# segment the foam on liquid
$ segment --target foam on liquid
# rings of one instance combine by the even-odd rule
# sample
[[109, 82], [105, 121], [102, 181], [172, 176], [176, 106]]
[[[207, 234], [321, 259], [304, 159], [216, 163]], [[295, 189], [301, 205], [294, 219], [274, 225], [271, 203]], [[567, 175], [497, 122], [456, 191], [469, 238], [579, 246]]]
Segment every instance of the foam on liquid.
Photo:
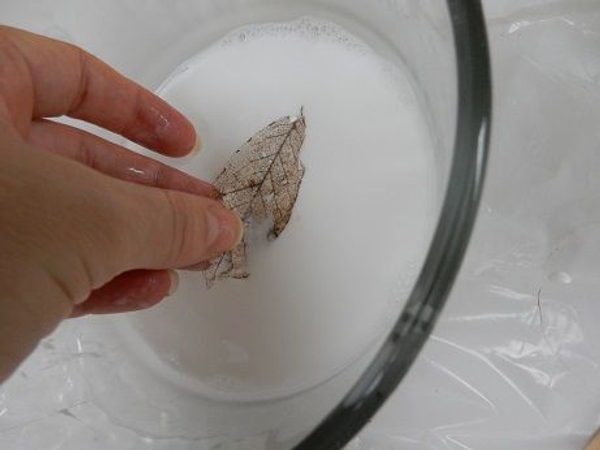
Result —
[[307, 136], [301, 155], [307, 170], [291, 222], [277, 241], [254, 241], [249, 251], [250, 279], [220, 281], [207, 292], [201, 274], [182, 273], [180, 289], [173, 297], [154, 309], [138, 313], [129, 320], [126, 331], [168, 376], [206, 394], [241, 399], [252, 399], [289, 394], [328, 378], [362, 353], [389, 328], [404, 300], [426, 250], [436, 210], [436, 173], [430, 136], [416, 97], [403, 69], [381, 58], [365, 44], [334, 24], [305, 17], [295, 22], [257, 25], [240, 28], [186, 62], [163, 85], [159, 93], [193, 120], [205, 144], [200, 155], [168, 163], [209, 181], [215, 177], [236, 148], [259, 129], [283, 115], [297, 115], [303, 105], [307, 123]]

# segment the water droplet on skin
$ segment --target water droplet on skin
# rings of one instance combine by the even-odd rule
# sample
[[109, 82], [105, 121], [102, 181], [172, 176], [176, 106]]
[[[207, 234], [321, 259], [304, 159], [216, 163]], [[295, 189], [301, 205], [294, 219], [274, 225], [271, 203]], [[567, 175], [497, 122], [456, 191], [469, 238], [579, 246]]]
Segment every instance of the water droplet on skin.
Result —
[[127, 171], [132, 173], [136, 175], [145, 175], [145, 172], [142, 170], [138, 169], [134, 167], [130, 167], [126, 169]]

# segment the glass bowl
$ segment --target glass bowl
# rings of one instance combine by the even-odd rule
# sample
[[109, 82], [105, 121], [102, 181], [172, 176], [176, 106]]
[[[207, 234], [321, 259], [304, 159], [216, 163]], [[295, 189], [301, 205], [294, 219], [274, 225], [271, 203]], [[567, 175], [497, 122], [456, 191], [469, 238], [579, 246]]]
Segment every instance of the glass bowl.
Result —
[[231, 30], [250, 23], [288, 22], [308, 15], [334, 22], [373, 47], [380, 56], [406, 67], [431, 136], [436, 162], [439, 209], [428, 247], [394, 300], [397, 307], [347, 358], [341, 358], [308, 383], [267, 395], [242, 397], [231, 392], [219, 395], [182, 388], [187, 381], [172, 366], [158, 364], [152, 348], [131, 330], [132, 317], [92, 317], [67, 322], [48, 338], [10, 381], [0, 388], [0, 442], [18, 442], [17, 448], [79, 448], [90, 450], [117, 446], [133, 449], [184, 449], [313, 450], [342, 448], [371, 418], [399, 384], [426, 341], [448, 295], [466, 249], [477, 212], [487, 160], [491, 106], [491, 80], [484, 18], [479, 1], [345, 0], [215, 0], [166, 2], [133, 0], [109, 1], [101, 3], [61, 0], [49, 7], [34, 1], [0, 3], [7, 24], [18, 26], [80, 45], [153, 90], [157, 90], [174, 70]]

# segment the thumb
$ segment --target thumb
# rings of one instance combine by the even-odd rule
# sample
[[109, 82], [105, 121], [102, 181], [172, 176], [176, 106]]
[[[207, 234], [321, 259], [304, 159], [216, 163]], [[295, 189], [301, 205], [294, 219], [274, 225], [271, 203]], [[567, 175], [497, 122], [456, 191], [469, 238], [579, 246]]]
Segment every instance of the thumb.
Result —
[[218, 255], [235, 247], [243, 238], [243, 226], [239, 217], [216, 200], [187, 193], [128, 184], [126, 188], [128, 192], [121, 197], [128, 228], [123, 251], [123, 270], [181, 268], [214, 258]]

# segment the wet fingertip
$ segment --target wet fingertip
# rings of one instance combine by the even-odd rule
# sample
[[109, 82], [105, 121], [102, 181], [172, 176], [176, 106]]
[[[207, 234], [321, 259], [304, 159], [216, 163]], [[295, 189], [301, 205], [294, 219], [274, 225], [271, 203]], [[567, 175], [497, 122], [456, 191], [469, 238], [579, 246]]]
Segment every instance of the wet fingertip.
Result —
[[233, 248], [239, 245], [242, 241], [244, 237], [245, 232], [245, 228], [244, 223], [241, 219], [238, 214], [234, 212], [234, 214], [238, 222], [238, 225], [236, 238], [232, 247]]
[[193, 157], [197, 156], [200, 152], [203, 144], [201, 138], [198, 136], [196, 136], [196, 139], [194, 144], [192, 148], [188, 154], [189, 157]]
[[170, 286], [168, 292], [169, 296], [175, 293], [178, 289], [180, 280], [179, 276], [176, 271], [170, 270], [168, 272], [170, 280]]
[[183, 270], [195, 272], [204, 271], [211, 267], [211, 262], [209, 261], [204, 261], [199, 263], [192, 265], [184, 267], [180, 270]]
[[243, 222], [237, 214], [217, 202], [207, 207], [206, 214], [207, 235], [206, 239], [208, 254], [213, 255], [228, 251], [235, 247], [243, 240], [244, 230]]

